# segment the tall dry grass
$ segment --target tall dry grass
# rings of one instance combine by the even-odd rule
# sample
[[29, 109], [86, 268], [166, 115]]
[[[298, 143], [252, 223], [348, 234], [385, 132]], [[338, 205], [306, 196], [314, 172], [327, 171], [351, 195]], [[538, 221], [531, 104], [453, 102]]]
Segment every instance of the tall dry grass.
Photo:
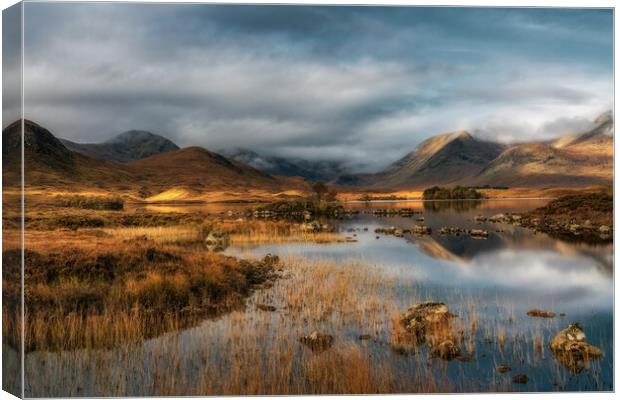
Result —
[[[355, 260], [339, 262], [288, 257], [283, 261], [279, 280], [264, 280], [265, 269], [257, 267], [259, 260], [236, 260], [208, 252], [200, 242], [200, 222], [183, 224], [169, 222], [171, 226], [127, 227], [26, 232], [29, 251], [27, 294], [31, 302], [27, 309], [27, 396], [93, 396], [291, 394], [416, 393], [518, 390], [505, 374], [471, 380], [468, 370], [479, 367], [481, 353], [488, 354], [495, 364], [510, 361], [521, 368], [536, 368], [553, 356], [544, 348], [551, 332], [560, 328], [557, 321], [540, 321], [540, 329], [523, 330], [511, 307], [500, 304], [481, 304], [476, 296], [456, 289], [442, 294], [416, 285], [404, 285], [397, 275], [388, 275], [379, 268]], [[399, 316], [409, 304], [424, 300], [444, 300], [458, 316], [450, 324], [450, 334], [467, 354], [473, 355], [473, 361], [447, 361], [430, 358], [428, 343], [413, 343], [400, 331]], [[305, 234], [297, 225], [272, 221], [225, 221], [216, 221], [214, 227], [230, 233], [233, 243], [255, 244], [295, 240], [321, 242], [320, 234]], [[334, 336], [333, 347], [318, 353], [300, 343], [299, 338], [315, 330]], [[562, 386], [569, 380], [565, 369], [559, 367], [552, 375]], [[2, 332], [9, 336], [18, 324], [6, 322]], [[491, 313], [489, 308], [499, 308], [501, 312]]]
[[[286, 258], [283, 263], [282, 276], [269, 287], [256, 291], [248, 299], [244, 307], [181, 332], [172, 332], [140, 345], [121, 345], [109, 350], [91, 348], [59, 353], [33, 352], [26, 358], [32, 396], [218, 395], [241, 395], [417, 393], [485, 391], [513, 391], [521, 388], [511, 383], [511, 375], [491, 374], [490, 378], [470, 379], [468, 369], [479, 368], [478, 361], [446, 361], [430, 358], [426, 343], [415, 344], [405, 340], [401, 343], [410, 351], [400, 352], [393, 338], [399, 327], [398, 318], [403, 309], [401, 305], [427, 299], [425, 292], [407, 291], [404, 298], [399, 280], [359, 261], [339, 262]], [[451, 299], [450, 308], [459, 315], [452, 320], [449, 334], [469, 352], [493, 354], [491, 368], [511, 357], [513, 366], [522, 358], [521, 368], [535, 368], [546, 354], [534, 360], [533, 349], [539, 340], [537, 330], [521, 332], [508, 322], [512, 312], [507, 306], [490, 319], [484, 317], [486, 308], [471, 297], [457, 293]], [[298, 339], [314, 330], [334, 336], [333, 346], [322, 351], [313, 351]], [[555, 373], [557, 382], [566, 382], [565, 370], [559, 368]], [[489, 331], [491, 343], [479, 342]], [[361, 340], [359, 335], [369, 335], [369, 339]], [[540, 324], [558, 324], [541, 320]]]

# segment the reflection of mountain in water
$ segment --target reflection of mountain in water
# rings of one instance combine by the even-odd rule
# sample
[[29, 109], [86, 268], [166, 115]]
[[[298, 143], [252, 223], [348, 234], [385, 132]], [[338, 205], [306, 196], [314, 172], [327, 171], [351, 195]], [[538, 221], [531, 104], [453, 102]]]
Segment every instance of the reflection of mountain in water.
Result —
[[433, 238], [434, 237], [422, 237], [415, 239], [415, 242], [422, 251], [426, 254], [436, 259], [445, 260], [453, 262], [466, 264], [467, 260], [464, 258], [455, 254], [455, 253], [448, 249]]
[[425, 211], [437, 212], [449, 210], [453, 210], [459, 212], [471, 210], [477, 208], [482, 202], [475, 200], [450, 200], [448, 201], [426, 201], [423, 203]]
[[[553, 239], [543, 234], [535, 235], [531, 232], [521, 228], [509, 227], [502, 233], [493, 232], [489, 229], [489, 238], [485, 240], [476, 240], [467, 235], [455, 236], [435, 236], [437, 235], [419, 237], [413, 236], [410, 240], [417, 245], [421, 251], [434, 258], [465, 264], [473, 258], [484, 254], [503, 249], [510, 248], [517, 250], [550, 250], [567, 257], [583, 257], [593, 260], [598, 270], [608, 277], [613, 277], [613, 260], [611, 251], [605, 252], [585, 246], [576, 246]], [[483, 229], [488, 229], [486, 225]]]

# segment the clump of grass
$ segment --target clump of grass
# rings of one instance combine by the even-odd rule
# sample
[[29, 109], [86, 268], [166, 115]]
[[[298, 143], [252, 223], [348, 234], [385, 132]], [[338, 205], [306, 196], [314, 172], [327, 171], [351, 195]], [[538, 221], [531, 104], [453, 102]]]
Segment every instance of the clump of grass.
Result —
[[103, 229], [106, 233], [124, 241], [128, 241], [138, 239], [148, 240], [158, 244], [171, 243], [186, 243], [199, 242], [203, 235], [198, 225], [174, 225], [172, 226], [142, 227], [131, 227], [113, 228]]
[[268, 243], [301, 242], [327, 243], [344, 242], [345, 238], [340, 234], [333, 232], [317, 232], [307, 231], [303, 229], [301, 224], [288, 221], [272, 221], [250, 220], [244, 220], [239, 222], [235, 221], [224, 221], [217, 224], [217, 228], [230, 234], [231, 243], [239, 245], [256, 245]]

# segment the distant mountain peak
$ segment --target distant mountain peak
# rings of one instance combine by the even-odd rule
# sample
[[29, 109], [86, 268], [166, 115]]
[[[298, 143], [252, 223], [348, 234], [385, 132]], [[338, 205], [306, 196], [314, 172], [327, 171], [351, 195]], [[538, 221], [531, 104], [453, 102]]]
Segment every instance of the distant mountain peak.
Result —
[[253, 150], [240, 147], [222, 149], [218, 151], [231, 159], [242, 162], [271, 175], [293, 177], [301, 177], [313, 181], [319, 181], [330, 182], [341, 176], [349, 173], [343, 162], [337, 161], [316, 161], [294, 158], [290, 158], [275, 156], [262, 155]]
[[613, 115], [611, 110], [609, 110], [599, 115], [594, 121], [596, 125], [601, 125], [611, 123], [613, 122]]
[[[23, 136], [24, 144], [24, 151], [36, 154], [56, 154], [59, 159], [66, 157], [70, 158], [72, 153], [49, 131], [37, 123], [27, 119], [23, 119], [24, 132]], [[4, 140], [3, 150], [12, 151], [21, 148], [21, 124], [22, 120], [17, 120], [6, 127], [3, 131], [3, 142]]]
[[554, 148], [563, 148], [586, 142], [605, 140], [611, 140], [614, 128], [613, 116], [610, 110], [598, 116], [594, 121], [594, 127], [585, 131], [564, 135], [554, 140], [551, 144]]
[[138, 142], [152, 139], [156, 138], [160, 138], [168, 141], [168, 139], [145, 130], [129, 130], [119, 134], [112, 138], [105, 141], [104, 143], [132, 142]]
[[468, 131], [464, 130], [460, 130], [451, 134], [453, 140], [473, 140], [474, 138]]
[[129, 130], [101, 143], [82, 144], [66, 140], [62, 140], [65, 145], [71, 150], [96, 159], [123, 163], [137, 160], [167, 152], [179, 150], [177, 145], [165, 137], [143, 130]]
[[375, 187], [409, 187], [433, 182], [439, 184], [448, 184], [478, 173], [492, 160], [500, 154], [504, 149], [503, 145], [477, 139], [464, 129], [438, 135], [425, 140], [413, 151], [394, 163], [384, 171], [376, 175]]

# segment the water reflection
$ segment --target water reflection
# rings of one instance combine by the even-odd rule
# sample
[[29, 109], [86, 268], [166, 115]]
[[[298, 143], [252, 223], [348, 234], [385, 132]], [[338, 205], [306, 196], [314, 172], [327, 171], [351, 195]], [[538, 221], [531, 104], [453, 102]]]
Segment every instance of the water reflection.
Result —
[[[403, 284], [457, 290], [478, 290], [481, 299], [491, 302], [498, 298], [520, 311], [536, 307], [557, 307], [576, 316], [599, 311], [611, 313], [613, 294], [613, 245], [593, 246], [563, 242], [542, 234], [535, 234], [530, 230], [511, 225], [475, 222], [474, 217], [478, 214], [490, 215], [501, 212], [522, 212], [545, 204], [547, 200], [527, 200], [523, 201], [477, 201], [475, 207], [448, 206], [430, 213], [423, 213], [426, 225], [432, 228], [433, 234], [425, 236], [406, 235], [402, 238], [380, 235], [378, 239], [373, 231], [377, 228], [395, 227], [401, 229], [411, 228], [416, 223], [413, 218], [395, 217], [376, 217], [371, 214], [372, 207], [388, 208], [409, 207], [423, 210], [427, 202], [397, 202], [368, 205], [355, 205], [368, 210], [338, 224], [342, 232], [355, 231], [357, 242], [321, 245], [292, 243], [262, 246], [254, 248], [228, 248], [228, 254], [252, 253], [262, 255], [267, 253], [299, 255], [311, 258], [328, 258], [342, 261], [353, 258], [372, 264], [389, 274], [397, 276]], [[477, 240], [467, 235], [454, 236], [437, 234], [442, 226], [455, 226], [467, 229], [475, 228], [488, 230], [490, 236], [485, 240]]]
[[435, 212], [439, 212], [448, 210], [452, 210], [460, 212], [471, 210], [476, 208], [481, 205], [481, 201], [473, 200], [454, 200], [452, 201], [427, 201], [423, 202], [423, 206], [425, 211]]
[[[360, 214], [334, 223], [340, 231], [356, 235], [357, 242], [324, 244], [296, 243], [227, 247], [225, 253], [244, 257], [268, 254], [303, 256], [311, 259], [358, 260], [380, 270], [387, 281], [396, 282], [393, 288], [373, 293], [401, 311], [416, 301], [429, 299], [445, 301], [459, 317], [453, 321], [472, 331], [471, 348], [464, 349], [472, 357], [468, 362], [431, 360], [427, 352], [400, 355], [384, 345], [389, 340], [390, 316], [387, 312], [373, 327], [377, 331], [375, 340], [361, 342], [356, 338], [370, 329], [368, 324], [350, 327], [332, 314], [320, 325], [337, 339], [335, 347], [360, 348], [398, 374], [403, 383], [420, 373], [431, 380], [438, 377], [454, 384], [452, 391], [518, 390], [535, 391], [613, 389], [613, 247], [580, 245], [562, 242], [512, 225], [479, 224], [473, 219], [478, 213], [520, 212], [542, 205], [547, 201], [481, 201], [474, 207], [446, 207], [428, 212], [424, 202], [384, 202], [370, 205], [361, 203], [346, 205], [362, 209]], [[247, 310], [204, 322], [199, 326], [147, 341], [143, 346], [114, 349], [97, 355], [65, 352], [61, 354], [28, 354], [26, 360], [27, 368], [47, 374], [47, 380], [35, 379], [31, 382], [48, 382], [57, 396], [74, 387], [76, 378], [84, 392], [66, 392], [77, 396], [109, 394], [110, 386], [127, 395], [146, 395], [158, 393], [157, 382], [181, 382], [172, 395], [205, 394], [194, 383], [210, 376], [223, 377], [210, 386], [229, 381], [228, 371], [244, 371], [230, 367], [238, 359], [251, 354], [252, 360], [270, 366], [279, 355], [293, 353], [293, 370], [321, 357], [309, 354], [297, 341], [301, 333], [308, 334], [310, 328], [304, 319], [287, 311], [287, 298], [276, 294], [290, 283], [282, 278], [271, 289], [257, 292], [249, 301]], [[606, 356], [592, 364], [568, 364], [553, 356], [545, 344], [571, 321], [582, 322], [589, 341], [602, 349]], [[374, 229], [388, 227], [411, 228], [416, 218], [372, 216], [372, 207], [387, 208], [410, 207], [423, 212], [426, 223], [434, 233], [424, 236], [406, 235], [402, 238], [374, 234]], [[465, 236], [442, 236], [437, 233], [442, 226], [488, 229], [489, 237], [484, 241]], [[510, 363], [514, 373], [526, 373], [531, 379], [523, 386], [511, 386], [509, 373], [501, 376], [496, 373], [497, 363]], [[192, 212], [217, 213], [244, 210], [248, 205], [191, 205]], [[529, 318], [525, 312], [533, 307], [557, 312], [558, 317], [551, 319]], [[258, 303], [274, 304], [278, 311], [270, 313], [255, 309]], [[51, 393], [46, 386], [31, 388], [31, 394]], [[497, 341], [501, 329], [505, 342]]]

